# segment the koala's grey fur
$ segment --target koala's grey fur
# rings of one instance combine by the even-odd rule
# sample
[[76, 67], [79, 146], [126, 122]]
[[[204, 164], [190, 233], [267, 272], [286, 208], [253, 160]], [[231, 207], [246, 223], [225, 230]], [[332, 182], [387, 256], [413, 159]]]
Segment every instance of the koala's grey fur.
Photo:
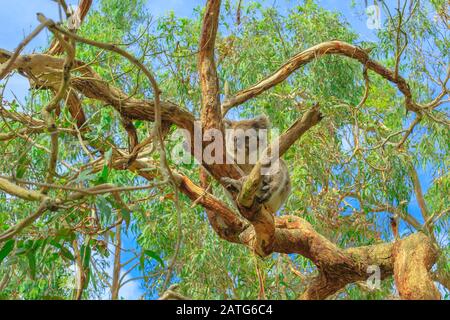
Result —
[[[267, 138], [263, 133], [269, 129], [270, 123], [266, 116], [260, 116], [252, 119], [236, 121], [225, 120], [225, 129], [232, 129], [232, 137], [227, 137], [227, 152], [232, 154], [234, 158], [238, 152], [245, 150], [244, 162], [237, 163], [238, 167], [242, 170], [243, 178], [238, 181], [231, 179], [225, 178], [224, 182], [235, 188], [239, 191], [245, 178], [251, 171], [255, 163], [255, 156], [258, 160], [258, 151], [248, 145], [252, 138], [259, 142], [262, 137]], [[287, 167], [283, 159], [277, 161], [266, 166], [262, 185], [257, 195], [257, 200], [261, 203], [271, 212], [275, 214], [287, 199], [291, 191], [291, 185]], [[259, 131], [262, 129], [267, 129], [264, 131]]]

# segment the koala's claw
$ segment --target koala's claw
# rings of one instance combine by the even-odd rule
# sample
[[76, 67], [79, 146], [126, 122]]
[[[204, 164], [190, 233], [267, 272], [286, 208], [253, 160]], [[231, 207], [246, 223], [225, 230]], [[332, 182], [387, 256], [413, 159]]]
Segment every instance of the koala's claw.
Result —
[[263, 194], [256, 197], [256, 201], [261, 204], [262, 204], [268, 201], [271, 195], [269, 195], [271, 194], [267, 192]]
[[[268, 202], [272, 195], [273, 191], [273, 189], [271, 185], [272, 179], [270, 176], [264, 176], [263, 178], [261, 187], [259, 191], [256, 196], [256, 201], [261, 204]], [[227, 189], [231, 188], [235, 190], [237, 193], [241, 192], [244, 180], [245, 179], [242, 179], [238, 180], [227, 177], [223, 177], [222, 176], [221, 181], [225, 186]]]
[[270, 198], [272, 194], [271, 184], [270, 186], [271, 180], [272, 180], [270, 176], [264, 176], [263, 179], [259, 194], [257, 195], [256, 200], [261, 204], [267, 202]]
[[230, 187], [234, 189], [238, 192], [240, 192], [242, 188], [242, 181], [226, 177], [222, 177], [221, 180], [226, 186], [228, 188]]

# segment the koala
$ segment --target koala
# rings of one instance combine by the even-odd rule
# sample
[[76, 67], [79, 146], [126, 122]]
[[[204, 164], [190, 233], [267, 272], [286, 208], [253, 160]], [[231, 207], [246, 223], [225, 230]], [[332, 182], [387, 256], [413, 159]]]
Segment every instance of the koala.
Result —
[[[246, 177], [251, 171], [253, 167], [259, 159], [259, 157], [267, 146], [267, 135], [270, 124], [269, 119], [265, 116], [260, 116], [247, 120], [235, 121], [225, 120], [227, 153], [231, 156], [241, 171], [243, 178], [236, 180], [224, 177], [223, 182], [234, 189], [239, 192]], [[287, 167], [285, 163], [281, 158], [263, 167], [263, 174], [262, 185], [259, 192], [256, 195], [256, 200], [267, 208], [274, 215], [287, 199], [291, 191], [291, 185]]]

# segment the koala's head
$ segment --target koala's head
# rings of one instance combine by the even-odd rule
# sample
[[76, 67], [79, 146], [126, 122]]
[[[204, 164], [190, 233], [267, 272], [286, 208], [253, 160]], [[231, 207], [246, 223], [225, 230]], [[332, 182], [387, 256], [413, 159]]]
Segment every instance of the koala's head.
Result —
[[259, 153], [263, 151], [267, 145], [268, 130], [270, 125], [269, 119], [265, 116], [259, 116], [251, 119], [236, 121], [225, 120], [224, 122], [226, 131], [226, 138], [227, 152], [233, 156], [235, 162], [245, 171], [251, 170], [251, 167], [258, 161]]
[[226, 119], [224, 119], [225, 128], [230, 129], [228, 128], [235, 129], [241, 129], [245, 130], [253, 128], [254, 129], [268, 129], [270, 125], [270, 122], [267, 116], [263, 115], [261, 115], [251, 119], [247, 119], [243, 120], [233, 121]]

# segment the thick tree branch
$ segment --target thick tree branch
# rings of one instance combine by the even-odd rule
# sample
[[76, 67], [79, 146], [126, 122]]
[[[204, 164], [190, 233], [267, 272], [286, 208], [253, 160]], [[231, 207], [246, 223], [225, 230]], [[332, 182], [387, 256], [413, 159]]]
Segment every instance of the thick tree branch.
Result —
[[[303, 294], [301, 299], [324, 299], [349, 284], [361, 281], [366, 281], [371, 275], [369, 266], [379, 267], [381, 280], [394, 274], [394, 264], [404, 265], [396, 260], [399, 255], [395, 243], [382, 243], [374, 245], [345, 249], [341, 249], [320, 234], [305, 220], [296, 216], [283, 216], [275, 218], [275, 228], [272, 252], [291, 254], [293, 253], [300, 254], [310, 260], [317, 266], [319, 274]], [[180, 188], [194, 201], [201, 199], [198, 203], [221, 215], [228, 210], [219, 200], [211, 196], [203, 189], [195, 185], [187, 177], [180, 178], [184, 187]], [[233, 236], [233, 242], [241, 243], [254, 250], [254, 241], [257, 232], [253, 226], [246, 226], [236, 222], [236, 217], [231, 211], [224, 220], [229, 230], [239, 237]], [[428, 237], [421, 233], [416, 233], [401, 240], [407, 247], [414, 247], [419, 241], [424, 247], [423, 251], [434, 252]], [[426, 279], [430, 278], [429, 271], [436, 258], [434, 254], [424, 256], [419, 254], [417, 260], [423, 266], [416, 272]], [[433, 297], [439, 298], [432, 287], [426, 282]], [[406, 283], [405, 288], [410, 288], [411, 283]], [[412, 298], [407, 295], [403, 298]]]
[[[127, 95], [121, 90], [111, 85], [84, 63], [76, 60], [75, 63], [75, 68], [81, 75], [72, 77], [70, 83], [73, 88], [87, 97], [93, 99], [103, 102], [114, 107], [120, 114], [133, 120], [140, 120], [155, 121], [155, 102], [151, 101], [133, 98]], [[26, 55], [19, 56], [13, 65], [13, 69], [18, 69], [22, 70], [24, 75], [27, 76], [34, 87], [40, 89], [53, 88], [57, 90], [60, 84], [60, 75], [63, 69], [64, 59], [43, 54]], [[194, 116], [186, 110], [171, 102], [160, 101], [162, 122], [172, 123], [193, 133], [194, 121]], [[0, 63], [8, 60], [12, 54], [4, 49], [0, 49]]]
[[24, 229], [30, 225], [45, 213], [49, 208], [53, 207], [53, 203], [52, 205], [51, 202], [46, 199], [44, 199], [41, 203], [36, 211], [28, 216], [12, 227], [11, 227], [4, 232], [0, 234], [0, 243], [10, 239], [12, 238], [19, 233]]
[[276, 71], [271, 75], [252, 86], [235, 94], [222, 104], [222, 112], [224, 115], [232, 108], [245, 102], [250, 99], [255, 97], [287, 79], [290, 75], [301, 67], [316, 59], [326, 55], [342, 55], [358, 61], [368, 69], [378, 74], [389, 81], [395, 84], [405, 97], [405, 104], [407, 109], [418, 113], [423, 108], [413, 101], [412, 94], [408, 84], [404, 78], [400, 76], [396, 76], [394, 71], [388, 69], [375, 61], [371, 60], [367, 52], [362, 48], [340, 41], [329, 41], [317, 45], [297, 54], [291, 58]]
[[450, 273], [447, 272], [443, 270], [438, 270], [432, 274], [433, 280], [437, 281], [441, 284], [448, 290], [450, 291]]
[[[201, 122], [203, 131], [210, 130], [219, 130], [224, 137], [224, 131], [220, 103], [220, 93], [218, 76], [214, 56], [215, 42], [218, 28], [221, 0], [208, 0], [206, 5], [199, 45], [198, 66], [202, 98]], [[240, 174], [235, 166], [221, 161], [223, 163], [217, 163], [210, 166], [206, 166], [212, 175], [219, 181], [221, 177], [230, 177], [236, 179], [240, 179]], [[221, 157], [225, 158], [225, 139], [222, 139], [222, 153]], [[203, 142], [203, 149], [210, 143], [215, 143], [213, 142]]]
[[200, 82], [202, 94], [202, 105], [201, 120], [204, 130], [211, 129], [209, 128], [220, 129], [223, 133], [222, 122], [222, 118], [220, 110], [219, 82], [214, 57], [214, 52], [216, 36], [218, 28], [218, 24], [221, 0], [208, 0], [204, 17], [199, 46], [198, 63], [198, 67], [200, 78]]
[[412, 163], [411, 162], [410, 173], [411, 178], [413, 185], [415, 194], [421, 213], [423, 220], [426, 221], [429, 217], [429, 213], [427, 208], [426, 205], [421, 185], [417, 172]]
[[394, 257], [394, 275], [396, 286], [402, 299], [415, 300], [433, 300], [442, 298], [439, 291], [436, 287], [429, 271], [436, 261], [437, 257], [437, 252], [431, 240], [422, 233], [417, 233], [407, 238], [402, 240], [395, 244]]

